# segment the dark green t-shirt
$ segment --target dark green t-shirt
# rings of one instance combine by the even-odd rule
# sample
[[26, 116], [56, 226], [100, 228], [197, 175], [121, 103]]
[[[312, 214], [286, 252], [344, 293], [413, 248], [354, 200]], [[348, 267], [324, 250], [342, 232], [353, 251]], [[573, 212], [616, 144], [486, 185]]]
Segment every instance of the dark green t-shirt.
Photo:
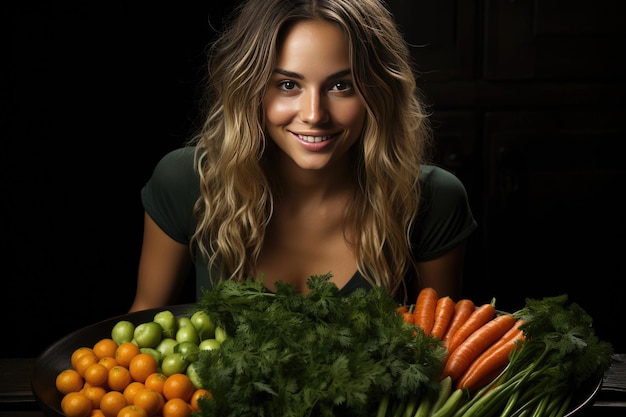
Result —
[[[418, 262], [432, 260], [437, 258], [464, 240], [476, 229], [477, 225], [470, 208], [465, 188], [459, 179], [451, 173], [441, 168], [426, 164], [423, 168], [420, 178], [423, 199], [414, 230], [411, 234], [414, 259]], [[142, 189], [141, 197], [145, 210], [167, 235], [179, 243], [188, 244], [196, 226], [196, 222], [193, 215], [193, 207], [199, 195], [199, 178], [193, 163], [194, 147], [176, 149], [164, 156], [156, 166], [151, 178]], [[194, 261], [196, 274], [196, 296], [200, 297], [203, 289], [210, 289], [211, 285], [206, 262], [198, 253]], [[347, 294], [357, 288], [370, 286], [364, 278], [357, 272], [341, 290], [341, 294]]]

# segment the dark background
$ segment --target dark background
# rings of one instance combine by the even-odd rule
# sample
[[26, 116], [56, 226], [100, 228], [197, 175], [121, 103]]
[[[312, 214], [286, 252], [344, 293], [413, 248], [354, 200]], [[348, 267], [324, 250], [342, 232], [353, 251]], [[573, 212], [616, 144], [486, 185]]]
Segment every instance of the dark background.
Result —
[[[623, 329], [618, 324], [622, 315], [626, 225], [624, 145], [626, 141], [624, 7], [621, 0], [580, 1], [545, 1], [449, 0], [422, 2], [389, 1], [410, 43], [421, 72], [420, 84], [432, 106], [438, 162], [455, 172], [465, 182], [480, 228], [470, 239], [466, 271], [465, 295], [480, 303], [496, 298], [498, 308], [509, 311], [522, 307], [526, 297], [541, 297], [566, 293], [594, 317], [599, 336], [612, 342], [620, 352], [626, 349]], [[10, 65], [2, 66], [0, 165], [1, 304], [5, 338], [0, 348], [0, 356], [37, 357], [47, 346], [74, 330], [126, 312], [132, 302], [141, 240], [143, 212], [138, 194], [160, 156], [184, 143], [194, 122], [205, 48], [231, 4], [207, 2], [170, 5], [148, 5], [65, 1], [0, 6], [12, 32], [5, 49]]]

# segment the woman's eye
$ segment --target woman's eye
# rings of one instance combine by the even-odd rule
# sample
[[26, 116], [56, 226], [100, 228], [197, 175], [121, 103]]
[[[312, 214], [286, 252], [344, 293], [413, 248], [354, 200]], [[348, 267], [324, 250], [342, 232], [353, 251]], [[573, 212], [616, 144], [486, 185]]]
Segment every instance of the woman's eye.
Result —
[[340, 91], [350, 90], [352, 87], [351, 83], [343, 81], [339, 81], [341, 82], [337, 82], [332, 85], [331, 90]]
[[281, 89], [289, 91], [295, 89], [297, 86], [295, 82], [286, 80], [285, 81], [281, 81], [279, 84], [279, 86]]

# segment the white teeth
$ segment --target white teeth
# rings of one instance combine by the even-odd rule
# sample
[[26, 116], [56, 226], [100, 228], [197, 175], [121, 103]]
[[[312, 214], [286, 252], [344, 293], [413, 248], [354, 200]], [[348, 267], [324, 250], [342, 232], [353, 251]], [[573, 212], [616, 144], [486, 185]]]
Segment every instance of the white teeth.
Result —
[[329, 136], [310, 136], [298, 135], [298, 137], [302, 140], [306, 141], [310, 143], [316, 143], [324, 141], [329, 139], [331, 137]]

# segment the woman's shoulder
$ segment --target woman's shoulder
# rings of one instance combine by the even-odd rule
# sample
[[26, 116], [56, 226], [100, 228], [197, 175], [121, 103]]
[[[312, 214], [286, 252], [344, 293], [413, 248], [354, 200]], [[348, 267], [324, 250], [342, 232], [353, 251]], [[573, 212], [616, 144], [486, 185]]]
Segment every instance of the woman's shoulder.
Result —
[[466, 188], [462, 181], [452, 172], [442, 167], [434, 165], [423, 165], [421, 170], [419, 179], [422, 190], [428, 194], [439, 194], [439, 192], [444, 192], [447, 194], [459, 194], [462, 198], [466, 198]]

